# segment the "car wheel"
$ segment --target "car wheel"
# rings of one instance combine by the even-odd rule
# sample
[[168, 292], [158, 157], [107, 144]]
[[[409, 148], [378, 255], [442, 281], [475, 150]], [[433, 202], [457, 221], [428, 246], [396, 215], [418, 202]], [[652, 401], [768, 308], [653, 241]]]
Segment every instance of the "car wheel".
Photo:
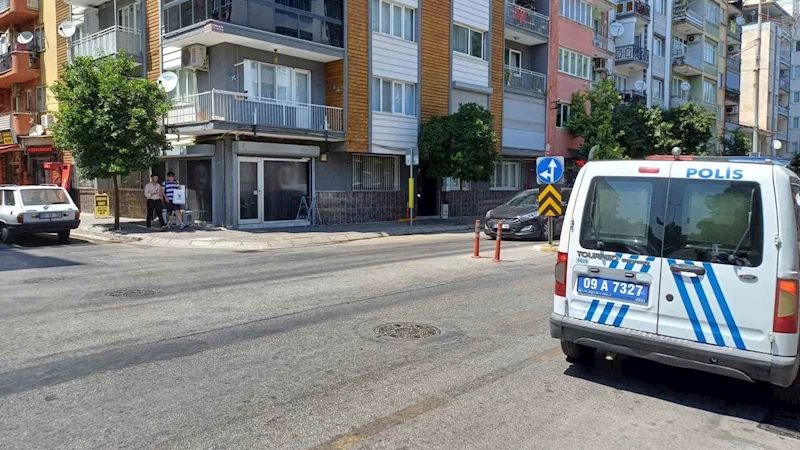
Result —
[[575, 342], [561, 340], [561, 346], [562, 350], [569, 360], [576, 362], [580, 362], [585, 363], [593, 360], [597, 349], [573, 343]]
[[0, 241], [1, 241], [6, 244], [13, 244], [14, 242], [14, 236], [10, 229], [8, 227], [0, 225]]
[[58, 239], [63, 243], [69, 242], [69, 238], [71, 233], [70, 229], [65, 231], [60, 231], [56, 234], [58, 234]]
[[488, 235], [488, 239], [491, 240], [496, 240], [496, 235]]

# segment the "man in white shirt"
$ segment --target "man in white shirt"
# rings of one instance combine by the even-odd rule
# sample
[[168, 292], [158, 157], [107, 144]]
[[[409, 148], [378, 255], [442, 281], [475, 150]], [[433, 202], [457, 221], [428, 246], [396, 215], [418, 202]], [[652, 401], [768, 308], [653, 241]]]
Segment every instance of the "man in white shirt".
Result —
[[164, 227], [162, 216], [162, 188], [158, 181], [158, 175], [154, 174], [151, 177], [151, 182], [144, 186], [144, 194], [147, 200], [147, 215], [146, 224], [149, 229], [151, 226], [152, 219], [154, 216], [159, 220], [160, 227]]

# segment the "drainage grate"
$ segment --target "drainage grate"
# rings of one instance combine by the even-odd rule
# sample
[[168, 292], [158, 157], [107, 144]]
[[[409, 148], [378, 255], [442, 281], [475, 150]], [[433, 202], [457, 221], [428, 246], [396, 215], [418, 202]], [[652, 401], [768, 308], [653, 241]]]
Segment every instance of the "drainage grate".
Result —
[[383, 338], [406, 339], [416, 339], [427, 338], [439, 335], [442, 332], [437, 328], [429, 325], [410, 323], [389, 323], [375, 327], [374, 331], [379, 337]]
[[129, 290], [124, 290], [114, 291], [106, 293], [106, 296], [112, 297], [127, 298], [139, 298], [146, 297], [152, 295], [156, 293], [156, 291], [151, 289], [131, 289]]
[[758, 427], [786, 437], [792, 437], [796, 439], [800, 439], [800, 411], [789, 411], [775, 408], [771, 408], [762, 422]]
[[21, 284], [42, 284], [53, 283], [65, 281], [68, 279], [65, 277], [50, 277], [48, 278], [36, 278], [23, 281]]

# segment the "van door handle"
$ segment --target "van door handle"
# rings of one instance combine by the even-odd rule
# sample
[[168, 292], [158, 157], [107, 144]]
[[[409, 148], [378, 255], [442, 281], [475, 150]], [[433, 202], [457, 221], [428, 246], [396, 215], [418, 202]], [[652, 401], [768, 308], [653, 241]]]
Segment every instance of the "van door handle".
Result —
[[700, 276], [706, 275], [706, 271], [703, 267], [686, 264], [675, 264], [670, 266], [670, 270], [674, 273], [678, 273], [685, 272], [694, 274]]

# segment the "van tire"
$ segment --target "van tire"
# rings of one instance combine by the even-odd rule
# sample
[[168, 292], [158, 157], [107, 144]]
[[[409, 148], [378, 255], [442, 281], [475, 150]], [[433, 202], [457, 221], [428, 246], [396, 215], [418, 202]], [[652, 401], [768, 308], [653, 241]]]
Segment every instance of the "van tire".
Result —
[[562, 340], [561, 345], [562, 350], [569, 360], [577, 362], [588, 362], [594, 359], [596, 351], [594, 348], [588, 347], [574, 343], [574, 342]]
[[14, 235], [8, 227], [4, 225], [0, 224], [0, 242], [10, 245], [14, 243], [15, 239]]
[[71, 232], [71, 230], [67, 230], [65, 231], [60, 231], [57, 233], [59, 241], [63, 243], [67, 243], [69, 240]]

